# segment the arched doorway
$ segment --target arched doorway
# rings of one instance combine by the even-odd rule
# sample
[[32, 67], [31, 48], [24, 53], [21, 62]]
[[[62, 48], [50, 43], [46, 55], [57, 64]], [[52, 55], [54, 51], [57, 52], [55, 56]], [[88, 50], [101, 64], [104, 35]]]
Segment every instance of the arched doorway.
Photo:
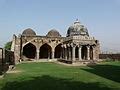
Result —
[[91, 45], [90, 48], [90, 60], [93, 60], [93, 49]]
[[78, 58], [78, 53], [79, 55], [78, 49], [79, 49], [76, 45], [75, 52], [75, 58], [79, 59]]
[[50, 45], [46, 44], [45, 44], [41, 46], [40, 49], [40, 58], [43, 58], [41, 59], [46, 58], [50, 58], [51, 60], [51, 57], [52, 49]]
[[81, 56], [83, 60], [87, 60], [87, 47], [86, 46], [82, 46], [81, 52]]
[[61, 44], [60, 44], [56, 46], [55, 49], [55, 58], [60, 58], [62, 54], [62, 49]]
[[33, 44], [29, 43], [23, 47], [23, 55], [28, 58], [35, 59], [36, 55], [36, 48]]

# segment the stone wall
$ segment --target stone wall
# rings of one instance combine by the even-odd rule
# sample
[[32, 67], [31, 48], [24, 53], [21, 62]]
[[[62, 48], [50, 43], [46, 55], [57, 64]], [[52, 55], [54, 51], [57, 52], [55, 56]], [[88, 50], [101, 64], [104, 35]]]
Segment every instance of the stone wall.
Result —
[[14, 52], [6, 50], [5, 51], [5, 62], [9, 63], [9, 65], [14, 65], [15, 64], [14, 57]]
[[120, 60], [120, 54], [100, 54], [99, 57], [101, 59], [109, 59], [116, 60]]
[[11, 51], [6, 50], [2, 48], [0, 48], [0, 75], [4, 73], [9, 69], [9, 65], [14, 65], [14, 53]]

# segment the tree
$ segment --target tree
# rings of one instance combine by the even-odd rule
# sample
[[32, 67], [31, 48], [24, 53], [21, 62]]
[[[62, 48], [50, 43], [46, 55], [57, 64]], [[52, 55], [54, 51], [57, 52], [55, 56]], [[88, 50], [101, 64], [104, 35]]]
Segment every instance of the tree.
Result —
[[10, 41], [6, 43], [4, 47], [6, 50], [11, 50], [12, 41]]

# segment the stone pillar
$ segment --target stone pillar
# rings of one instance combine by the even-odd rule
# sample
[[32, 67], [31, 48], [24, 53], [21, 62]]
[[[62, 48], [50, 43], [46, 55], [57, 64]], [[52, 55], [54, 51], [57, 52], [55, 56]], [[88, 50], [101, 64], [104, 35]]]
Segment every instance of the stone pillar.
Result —
[[63, 46], [63, 59], [65, 59], [65, 48]]
[[65, 47], [65, 58], [67, 61], [67, 47]]
[[68, 55], [69, 53], [68, 57], [69, 55], [69, 60], [71, 60], [71, 47], [68, 47]]
[[55, 52], [53, 48], [52, 53], [52, 59], [54, 59], [54, 54]]
[[64, 48], [64, 60], [66, 56], [66, 48]]
[[82, 46], [79, 46], [78, 53], [79, 53], [78, 56], [79, 60], [83, 59], [81, 57], [81, 50]]
[[66, 54], [67, 52], [67, 60], [69, 60], [69, 48], [68, 47], [66, 48], [67, 50]]
[[63, 59], [63, 45], [61, 45], [61, 49], [62, 48], [60, 52], [60, 59]]
[[87, 60], [90, 60], [90, 46], [87, 46]]
[[39, 60], [39, 56], [40, 50], [38, 48], [36, 54], [37, 52], [37, 60]]
[[15, 45], [15, 49], [14, 53], [15, 59], [15, 64], [16, 64], [20, 62], [20, 46], [19, 45]]
[[91, 47], [93, 48], [93, 60], [96, 60], [95, 50], [95, 46]]
[[60, 53], [60, 59], [62, 59], [62, 58], [63, 46], [62, 49]]
[[75, 46], [73, 46], [72, 49], [72, 60], [75, 61]]

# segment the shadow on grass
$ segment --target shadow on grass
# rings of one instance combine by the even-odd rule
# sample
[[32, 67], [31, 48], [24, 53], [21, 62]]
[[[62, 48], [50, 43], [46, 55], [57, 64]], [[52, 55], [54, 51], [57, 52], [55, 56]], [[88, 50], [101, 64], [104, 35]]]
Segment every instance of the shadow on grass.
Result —
[[21, 81], [7, 82], [6, 85], [0, 90], [113, 90], [113, 89], [106, 86], [98, 82], [94, 83], [86, 83], [77, 81], [73, 81], [69, 79], [62, 79], [49, 76], [45, 75], [44, 76], [38, 77], [32, 77], [32, 79], [30, 80], [25, 81]]
[[94, 66], [87, 66], [91, 68], [92, 69], [81, 69], [86, 71], [92, 73], [93, 73], [100, 76], [111, 80], [116, 82], [120, 82], [120, 66], [110, 65], [98, 65]]

